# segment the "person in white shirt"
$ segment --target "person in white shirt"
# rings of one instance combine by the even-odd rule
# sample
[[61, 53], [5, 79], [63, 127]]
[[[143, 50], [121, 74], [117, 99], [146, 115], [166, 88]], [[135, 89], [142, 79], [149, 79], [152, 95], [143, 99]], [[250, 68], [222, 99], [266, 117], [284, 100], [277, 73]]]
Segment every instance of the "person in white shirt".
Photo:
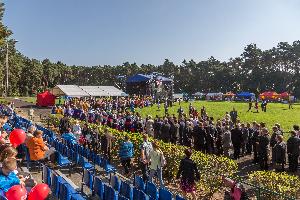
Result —
[[153, 127], [154, 121], [152, 118], [153, 117], [149, 115], [148, 118], [148, 119], [145, 126], [146, 132], [147, 134], [153, 137], [154, 137], [154, 131]]
[[76, 122], [73, 126], [72, 128], [73, 132], [73, 133], [75, 136], [77, 140], [78, 140], [81, 135], [82, 131], [81, 130], [80, 124], [78, 120], [76, 120]]
[[150, 160], [150, 152], [153, 150], [151, 142], [148, 141], [148, 136], [149, 135], [145, 134], [143, 136], [143, 142], [140, 147], [141, 152], [140, 163], [140, 167], [142, 171], [143, 177], [144, 182], [148, 181], [148, 163], [149, 165], [148, 161]]

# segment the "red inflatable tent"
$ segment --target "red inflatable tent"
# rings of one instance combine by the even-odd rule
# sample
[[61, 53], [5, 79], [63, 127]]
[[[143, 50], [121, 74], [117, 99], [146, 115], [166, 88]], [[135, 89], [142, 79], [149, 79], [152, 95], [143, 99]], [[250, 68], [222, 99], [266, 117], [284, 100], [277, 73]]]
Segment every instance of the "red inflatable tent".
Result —
[[45, 91], [45, 92], [38, 94], [37, 97], [36, 105], [39, 106], [44, 107], [51, 106], [55, 105], [55, 97], [56, 99], [55, 95], [54, 95], [48, 91]]

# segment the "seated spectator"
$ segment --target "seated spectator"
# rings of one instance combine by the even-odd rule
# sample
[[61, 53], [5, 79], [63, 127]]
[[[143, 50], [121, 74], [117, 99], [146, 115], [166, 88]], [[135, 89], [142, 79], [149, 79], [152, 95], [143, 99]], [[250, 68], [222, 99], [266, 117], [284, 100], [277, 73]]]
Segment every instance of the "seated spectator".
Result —
[[30, 158], [30, 159], [35, 161], [44, 159], [45, 158], [51, 159], [50, 158], [50, 157], [55, 151], [53, 148], [49, 149], [44, 142], [42, 137], [43, 133], [42, 131], [38, 130], [34, 132], [33, 137], [28, 140], [26, 144], [29, 150]]
[[75, 135], [71, 132], [71, 128], [69, 126], [67, 129], [67, 132], [62, 134], [62, 137], [60, 137], [68, 142], [73, 143], [77, 143]]
[[36, 131], [36, 127], [33, 125], [32, 125], [29, 127], [28, 128], [26, 136], [26, 139], [29, 139], [31, 136], [32, 138], [35, 131]]
[[16, 157], [18, 153], [16, 149], [10, 146], [7, 146], [7, 147], [2, 150], [4, 151], [1, 151], [0, 156], [0, 168], [1, 166], [3, 161], [8, 158], [16, 158]]
[[20, 180], [14, 172], [17, 168], [17, 163], [15, 158], [8, 158], [3, 161], [1, 170], [0, 171], [0, 189], [4, 191], [5, 192], [7, 192], [12, 186], [21, 184], [21, 185], [25, 186], [25, 182], [24, 184], [25, 178], [23, 178]]
[[0, 138], [0, 145], [3, 145], [7, 143], [7, 142], [6, 138], [8, 134], [4, 131], [1, 131]]

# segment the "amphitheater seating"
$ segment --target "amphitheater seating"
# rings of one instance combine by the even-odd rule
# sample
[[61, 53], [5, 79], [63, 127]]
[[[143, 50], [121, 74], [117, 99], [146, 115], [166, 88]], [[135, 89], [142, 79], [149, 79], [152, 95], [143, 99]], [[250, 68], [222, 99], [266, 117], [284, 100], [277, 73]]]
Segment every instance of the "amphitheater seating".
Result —
[[[48, 144], [55, 148], [58, 154], [58, 164], [61, 166], [70, 166], [72, 164], [83, 167], [82, 182], [81, 188], [76, 188], [55, 171], [44, 165], [42, 171], [42, 178], [43, 182], [49, 185], [54, 196], [55, 196], [60, 200], [82, 200], [87, 198], [83, 192], [83, 187], [85, 186], [89, 188], [93, 195], [97, 195], [102, 200], [169, 200], [173, 199], [172, 193], [163, 188], [157, 188], [156, 185], [150, 182], [144, 183], [142, 177], [134, 175], [133, 185], [129, 182], [121, 180], [115, 175], [111, 177], [109, 184], [104, 182], [100, 177], [96, 176], [95, 171], [95, 164], [104, 169], [107, 174], [115, 173], [116, 169], [102, 156], [94, 153], [80, 145], [76, 144], [72, 144], [65, 141], [59, 141], [55, 136], [54, 132], [41, 126], [36, 127], [44, 132], [44, 138]], [[29, 127], [30, 121], [29, 121], [16, 115], [19, 125], [21, 122], [24, 127]], [[178, 195], [174, 198], [177, 200], [185, 200]], [[0, 195], [0, 200], [5, 199], [5, 197]]]

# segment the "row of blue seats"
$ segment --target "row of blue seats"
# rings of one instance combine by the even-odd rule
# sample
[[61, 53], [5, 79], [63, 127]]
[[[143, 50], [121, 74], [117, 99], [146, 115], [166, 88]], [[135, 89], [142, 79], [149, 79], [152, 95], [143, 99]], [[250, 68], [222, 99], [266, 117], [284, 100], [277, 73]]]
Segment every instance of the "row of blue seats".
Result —
[[78, 191], [69, 183], [62, 177], [60, 176], [53, 170], [44, 165], [43, 167], [42, 174], [42, 178], [44, 183], [48, 185], [51, 189], [52, 193], [52, 195], [56, 197], [60, 200], [82, 200], [87, 199], [82, 196], [80, 191]]
[[[117, 176], [113, 176], [111, 180], [111, 185], [105, 184], [97, 177], [95, 175], [95, 169], [93, 165], [88, 162], [89, 160], [95, 165], [97, 165], [104, 169], [108, 173], [115, 172], [115, 168], [108, 163], [108, 161], [99, 155], [82, 146], [78, 144], [74, 144], [63, 140], [62, 142], [58, 140], [55, 136], [54, 132], [41, 126], [36, 127], [44, 132], [44, 139], [55, 148], [58, 153], [58, 164], [61, 166], [66, 166], [71, 163], [79, 165], [83, 168], [83, 175], [82, 186], [81, 190], [83, 191], [83, 184], [89, 187], [93, 194], [97, 194], [102, 200], [111, 199], [123, 199], [136, 200], [140, 199], [151, 200], [171, 200], [173, 195], [168, 190], [161, 188], [158, 190], [154, 183], [148, 182], [145, 184], [142, 178], [136, 175], [133, 183], [135, 184], [132, 186], [126, 182], [119, 180]], [[183, 200], [183, 198], [177, 195], [175, 200]]]
[[[172, 200], [173, 196], [171, 192], [163, 188], [157, 189], [154, 183], [150, 182], [144, 183], [141, 177], [135, 176], [134, 186], [128, 182], [121, 180], [116, 176], [112, 176], [110, 184], [105, 183], [98, 177], [94, 175], [94, 172], [86, 169], [84, 169], [83, 178], [81, 189], [83, 192], [83, 185], [87, 186], [93, 194], [97, 195], [102, 200]], [[185, 200], [178, 195], [174, 198], [177, 200]]]
[[66, 166], [70, 166], [71, 164], [75, 164], [87, 169], [95, 169], [95, 165], [98, 165], [99, 167], [104, 169], [107, 174], [114, 173], [116, 170], [104, 157], [89, 150], [78, 144], [73, 144], [67, 145], [57, 139], [52, 139], [51, 137], [45, 136], [45, 140], [53, 147], [54, 147], [57, 152], [58, 158], [58, 165], [62, 167]]

